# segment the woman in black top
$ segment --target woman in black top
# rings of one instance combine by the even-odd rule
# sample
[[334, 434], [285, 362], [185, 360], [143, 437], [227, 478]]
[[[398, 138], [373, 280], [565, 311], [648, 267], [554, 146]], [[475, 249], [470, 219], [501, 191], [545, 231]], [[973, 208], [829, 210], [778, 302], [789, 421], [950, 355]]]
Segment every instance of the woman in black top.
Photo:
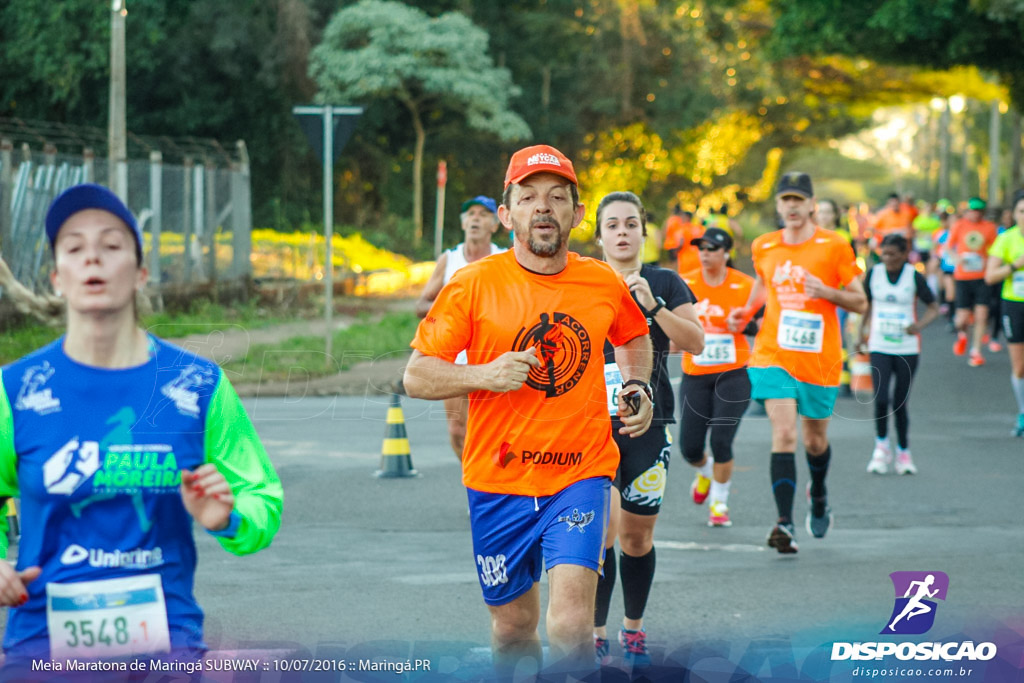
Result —
[[605, 260], [622, 275], [641, 309], [646, 311], [654, 353], [654, 362], [650, 384], [654, 395], [654, 418], [650, 429], [640, 437], [633, 439], [618, 435], [619, 424], [613, 410], [622, 381], [609, 343], [605, 345], [605, 372], [614, 437], [622, 455], [614, 485], [621, 495], [612, 497], [603, 576], [599, 579], [595, 620], [595, 649], [600, 660], [609, 653], [606, 624], [617, 564], [613, 548], [617, 535], [621, 546], [620, 570], [623, 585], [625, 616], [619, 636], [626, 662], [639, 669], [650, 662], [643, 627], [643, 615], [655, 571], [653, 530], [663, 497], [670, 454], [670, 444], [666, 425], [674, 422], [674, 398], [668, 375], [667, 360], [670, 339], [680, 348], [697, 354], [703, 350], [703, 331], [693, 306], [693, 294], [675, 271], [642, 264], [642, 247], [646, 231], [646, 215], [640, 199], [631, 192], [616, 192], [603, 197], [597, 209], [597, 223]]

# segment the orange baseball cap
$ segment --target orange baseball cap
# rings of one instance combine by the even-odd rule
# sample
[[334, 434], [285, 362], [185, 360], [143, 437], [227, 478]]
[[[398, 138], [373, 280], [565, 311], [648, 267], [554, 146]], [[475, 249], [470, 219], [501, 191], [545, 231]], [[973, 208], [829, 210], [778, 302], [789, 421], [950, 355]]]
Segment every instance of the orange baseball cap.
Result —
[[535, 145], [520, 150], [513, 154], [508, 167], [504, 183], [505, 188], [514, 183], [518, 183], [527, 177], [536, 173], [549, 172], [563, 177], [578, 185], [578, 181], [571, 161], [557, 149], [548, 145]]

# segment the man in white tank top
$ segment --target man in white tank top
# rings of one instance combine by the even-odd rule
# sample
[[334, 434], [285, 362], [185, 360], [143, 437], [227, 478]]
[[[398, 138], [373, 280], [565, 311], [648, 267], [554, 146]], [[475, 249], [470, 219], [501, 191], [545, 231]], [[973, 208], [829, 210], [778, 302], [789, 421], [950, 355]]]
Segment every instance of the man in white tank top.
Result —
[[[494, 199], [484, 196], [477, 196], [462, 203], [460, 211], [461, 226], [464, 234], [463, 242], [441, 253], [432, 274], [416, 304], [416, 313], [421, 319], [426, 316], [433, 302], [456, 271], [469, 263], [506, 250], [491, 241], [501, 225], [497, 217], [497, 207]], [[452, 447], [457, 457], [461, 460], [465, 438], [468, 413], [468, 395], [443, 400], [448, 422], [448, 429]], [[468, 360], [464, 349], [455, 360], [456, 364], [466, 364]]]

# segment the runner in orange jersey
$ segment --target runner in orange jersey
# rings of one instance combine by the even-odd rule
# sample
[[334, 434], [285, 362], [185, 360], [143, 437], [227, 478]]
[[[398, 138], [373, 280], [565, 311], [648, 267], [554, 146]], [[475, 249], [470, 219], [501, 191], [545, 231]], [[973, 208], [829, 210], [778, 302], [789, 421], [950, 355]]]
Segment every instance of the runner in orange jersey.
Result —
[[691, 246], [691, 241], [702, 234], [705, 228], [699, 223], [693, 222], [693, 214], [689, 211], [684, 211], [678, 204], [673, 207], [673, 214], [665, 224], [665, 241], [663, 247], [664, 251], [674, 260], [674, 266], [678, 273], [682, 274], [699, 267], [696, 247]]
[[[729, 312], [746, 305], [754, 282], [753, 278], [728, 266], [728, 255], [733, 243], [730, 234], [718, 228], [709, 228], [702, 237], [694, 240], [699, 250], [702, 268], [687, 274], [684, 279], [697, 299], [696, 309], [705, 333], [705, 347], [701, 354], [684, 353], [682, 361], [683, 377], [680, 387], [681, 422], [679, 439], [682, 455], [697, 471], [691, 490], [692, 500], [699, 505], [710, 496], [708, 525], [718, 527], [731, 526], [728, 503], [733, 465], [732, 443], [750, 399], [750, 382], [746, 369], [750, 348], [743, 331], [731, 332], [726, 324]], [[705, 448], [709, 430], [713, 459], [708, 458]]]
[[967, 213], [951, 227], [947, 246], [956, 253], [956, 265], [953, 275], [955, 283], [955, 311], [954, 324], [959, 334], [953, 348], [954, 355], [961, 356], [967, 351], [968, 341], [967, 332], [972, 314], [974, 319], [970, 353], [968, 357], [968, 364], [974, 368], [985, 364], [985, 359], [980, 349], [987, 325], [991, 287], [984, 282], [984, 273], [989, 249], [997, 238], [997, 229], [994, 223], [983, 219], [983, 213], [986, 206], [985, 201], [977, 197], [969, 199]]
[[806, 173], [790, 172], [781, 177], [776, 194], [776, 208], [784, 223], [783, 229], [759, 236], [752, 245], [752, 256], [757, 277], [746, 307], [732, 311], [728, 319], [730, 331], [742, 331], [767, 297], [764, 320], [749, 360], [752, 398], [763, 401], [772, 424], [771, 480], [779, 519], [769, 534], [768, 545], [781, 553], [796, 553], [792, 512], [796, 480], [797, 415], [802, 416], [803, 438], [810, 472], [808, 530], [816, 538], [824, 537], [833, 522], [825, 485], [831, 451], [826, 432], [840, 381], [842, 343], [835, 307], [863, 314], [867, 300], [858, 276], [861, 272], [848, 245], [839, 235], [816, 226], [812, 219], [814, 206], [811, 178]]
[[[569, 232], [584, 219], [573, 163], [554, 147], [539, 145], [519, 150], [510, 160], [499, 218], [515, 235], [513, 250], [466, 265], [453, 276], [419, 326], [403, 382], [410, 396], [437, 400], [469, 393], [470, 406], [463, 460], [463, 482], [468, 490], [474, 553], [484, 599], [490, 609], [493, 657], [498, 676], [510, 678], [520, 660], [542, 661], [539, 635], [541, 566], [548, 571], [549, 601], [546, 623], [553, 672], [584, 674], [594, 668], [593, 630], [596, 587], [602, 561], [611, 482], [620, 461], [608, 413], [602, 346], [606, 338], [616, 347], [615, 358], [624, 380], [616, 402], [623, 435], [638, 437], [648, 429], [653, 413], [649, 380], [653, 355], [645, 317], [620, 276], [608, 264], [567, 251]], [[459, 350], [466, 348], [469, 364], [457, 367], [453, 362]]]

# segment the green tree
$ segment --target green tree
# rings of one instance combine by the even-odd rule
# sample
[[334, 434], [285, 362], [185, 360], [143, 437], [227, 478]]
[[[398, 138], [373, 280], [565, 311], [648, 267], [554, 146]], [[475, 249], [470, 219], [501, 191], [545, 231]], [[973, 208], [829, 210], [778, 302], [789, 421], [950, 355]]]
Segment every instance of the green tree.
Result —
[[781, 55], [809, 55], [834, 53], [863, 56], [879, 62], [916, 65], [936, 69], [968, 65], [1000, 74], [1018, 108], [1024, 102], [1024, 44], [1021, 40], [1021, 31], [1024, 26], [1024, 3], [1017, 0], [864, 0], [854, 3], [837, 0], [776, 0], [772, 6], [778, 20], [769, 45], [774, 53]]
[[318, 99], [323, 102], [354, 103], [383, 99], [397, 101], [408, 111], [415, 134], [413, 173], [414, 246], [418, 246], [423, 233], [423, 158], [428, 126], [436, 112], [460, 112], [469, 128], [493, 133], [503, 140], [521, 139], [530, 135], [529, 126], [509, 108], [509, 99], [519, 94], [508, 70], [496, 67], [488, 53], [488, 35], [461, 13], [448, 12], [434, 19], [421, 11], [398, 2], [363, 0], [336, 13], [327, 26], [322, 41], [311, 53], [310, 74], [319, 86]]

